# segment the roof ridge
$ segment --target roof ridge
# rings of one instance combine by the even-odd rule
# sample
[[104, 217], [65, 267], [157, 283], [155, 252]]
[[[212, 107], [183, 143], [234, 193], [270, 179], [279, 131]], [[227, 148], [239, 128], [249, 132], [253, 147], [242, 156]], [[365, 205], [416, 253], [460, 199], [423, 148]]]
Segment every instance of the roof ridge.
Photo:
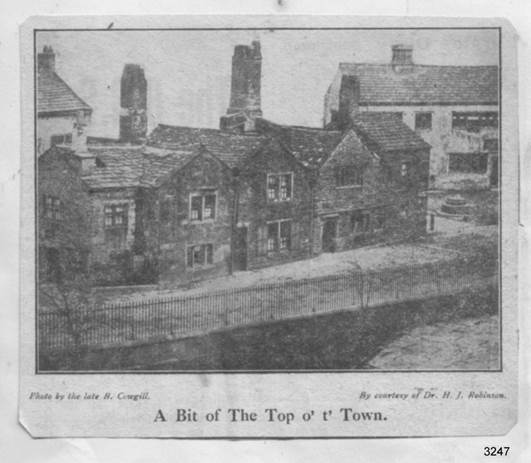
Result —
[[331, 130], [321, 127], [311, 127], [292, 125], [281, 125], [282, 128], [297, 130], [304, 130], [318, 132], [332, 134], [340, 134], [341, 132], [342, 131], [336, 130]]
[[182, 129], [213, 132], [214, 133], [225, 136], [238, 137], [252, 137], [259, 138], [264, 136], [257, 132], [241, 132], [243, 133], [227, 131], [220, 129], [213, 128], [207, 127], [195, 127], [178, 125], [164, 124], [159, 123], [155, 129], [153, 129], [152, 134], [157, 128]]
[[[500, 66], [498, 64], [484, 65], [458, 65], [452, 64], [450, 65], [431, 64], [420, 64], [414, 63], [412, 67], [430, 67], [435, 68], [433, 67], [446, 68], [496, 68]], [[379, 66], [383, 66], [392, 68], [393, 64], [391, 63], [364, 62], [350, 62], [342, 61], [344, 62], [339, 62], [339, 66], [348, 65], [360, 65]]]

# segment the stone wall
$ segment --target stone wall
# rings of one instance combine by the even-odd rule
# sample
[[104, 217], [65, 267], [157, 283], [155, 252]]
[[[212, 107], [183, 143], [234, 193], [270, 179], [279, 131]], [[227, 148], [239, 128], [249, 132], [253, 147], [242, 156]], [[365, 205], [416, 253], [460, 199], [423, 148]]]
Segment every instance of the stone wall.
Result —
[[[243, 176], [250, 189], [247, 199], [242, 201], [240, 216], [240, 221], [249, 224], [248, 233], [248, 268], [257, 268], [309, 257], [311, 253], [311, 235], [314, 217], [314, 211], [309, 179], [309, 172], [281, 147], [278, 141], [274, 141], [249, 161]], [[267, 251], [267, 223], [286, 219], [291, 220], [291, 238], [290, 249], [271, 251]], [[267, 173], [272, 174], [291, 173], [293, 179], [291, 200], [275, 202], [267, 199]]]
[[[230, 170], [219, 161], [211, 156], [202, 154], [197, 156], [182, 169], [175, 173], [152, 194], [145, 209], [145, 221], [144, 232], [146, 237], [148, 253], [158, 257], [161, 283], [168, 284], [175, 282], [184, 282], [227, 273], [229, 268], [231, 233], [231, 224], [234, 194], [232, 188], [232, 179]], [[192, 220], [190, 215], [191, 195], [200, 195], [207, 192], [216, 195], [215, 218], [199, 221]], [[187, 260], [187, 248], [198, 245], [213, 245], [212, 263], [189, 266]]]

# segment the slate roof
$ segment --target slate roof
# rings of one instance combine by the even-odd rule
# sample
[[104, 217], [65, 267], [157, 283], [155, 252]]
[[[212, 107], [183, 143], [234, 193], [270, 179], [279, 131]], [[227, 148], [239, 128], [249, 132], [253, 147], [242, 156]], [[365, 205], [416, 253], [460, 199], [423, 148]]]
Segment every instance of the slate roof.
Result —
[[[407, 105], [424, 104], [498, 104], [498, 66], [449, 66], [413, 65], [413, 71], [395, 72], [390, 64], [344, 63], [339, 64], [339, 74], [358, 76], [360, 83], [360, 104], [364, 105], [377, 104], [403, 104]], [[337, 83], [334, 92], [339, 92], [339, 87]]]
[[373, 144], [377, 146], [378, 150], [384, 151], [413, 150], [429, 149], [432, 147], [412, 130], [398, 117], [392, 113], [378, 112], [359, 112], [353, 120], [353, 129], [361, 138], [367, 144]]
[[242, 134], [214, 129], [183, 127], [166, 125], [159, 124], [149, 136], [148, 143], [157, 146], [175, 149], [195, 150], [202, 146], [219, 159], [230, 167], [240, 166], [248, 156], [256, 152], [259, 148], [268, 138], [264, 136], [255, 133], [251, 134]]
[[334, 150], [342, 140], [344, 136], [343, 132], [319, 129], [295, 127], [286, 126], [281, 129], [285, 135], [284, 139], [288, 149], [298, 161], [306, 167], [317, 168], [324, 164]]
[[111, 146], [89, 147], [89, 153], [98, 159], [99, 165], [81, 176], [91, 189], [112, 188], [121, 188], [145, 186], [152, 186], [171, 172], [182, 167], [198, 153], [196, 151], [174, 150], [162, 150], [147, 146]]
[[262, 118], [255, 119], [255, 128], [261, 133], [279, 139], [284, 147], [303, 165], [310, 168], [318, 168], [326, 162], [332, 152], [336, 148], [343, 138], [344, 134], [340, 131], [308, 127], [280, 125]]
[[334, 154], [347, 153], [349, 157], [357, 163], [362, 162], [364, 163], [373, 159], [373, 155], [362, 141], [358, 135], [354, 130], [348, 130], [339, 144], [333, 151]]
[[88, 111], [92, 111], [92, 108], [86, 103], [71, 89], [69, 85], [54, 72], [43, 70], [38, 73], [37, 90], [37, 114], [76, 111], [81, 110]]

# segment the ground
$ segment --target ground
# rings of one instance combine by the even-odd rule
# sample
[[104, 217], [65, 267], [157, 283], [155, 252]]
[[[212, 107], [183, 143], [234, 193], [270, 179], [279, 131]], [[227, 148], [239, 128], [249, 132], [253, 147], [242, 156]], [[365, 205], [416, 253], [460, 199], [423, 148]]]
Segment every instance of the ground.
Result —
[[445, 323], [441, 323], [415, 328], [405, 335], [387, 345], [378, 355], [368, 362], [369, 367], [380, 369], [397, 369], [412, 370], [423, 369], [428, 365], [434, 369], [469, 369], [490, 370], [498, 368], [499, 356], [499, 325], [497, 316], [491, 315]]
[[232, 288], [240, 288], [254, 286], [260, 284], [274, 283], [318, 277], [328, 275], [342, 274], [352, 271], [367, 271], [409, 267], [415, 265], [453, 260], [470, 252], [472, 246], [479, 249], [495, 249], [497, 245], [497, 225], [479, 226], [440, 218], [446, 231], [434, 234], [419, 242], [409, 244], [379, 245], [334, 253], [324, 253], [314, 258], [265, 268], [259, 270], [236, 272], [234, 274], [198, 282], [189, 287], [170, 289], [153, 289], [146, 291], [140, 291], [112, 299], [120, 302], [153, 298], [161, 296], [166, 297], [195, 294]]

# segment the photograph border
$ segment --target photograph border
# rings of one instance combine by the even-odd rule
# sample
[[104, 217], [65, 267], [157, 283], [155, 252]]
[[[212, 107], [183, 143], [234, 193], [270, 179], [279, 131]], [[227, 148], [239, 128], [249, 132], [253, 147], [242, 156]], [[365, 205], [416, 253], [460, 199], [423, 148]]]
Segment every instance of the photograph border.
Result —
[[[34, 254], [35, 264], [34, 268], [35, 288], [35, 375], [144, 375], [242, 374], [299, 374], [340, 373], [496, 373], [503, 372], [503, 326], [502, 273], [503, 269], [502, 250], [502, 199], [503, 191], [501, 179], [503, 179], [502, 162], [498, 162], [498, 269], [497, 282], [498, 286], [499, 350], [498, 369], [485, 370], [481, 369], [418, 369], [414, 370], [396, 369], [288, 369], [258, 370], [144, 370], [39, 370], [39, 357], [38, 274], [39, 251], [38, 247], [38, 216], [39, 212], [38, 189], [38, 164], [35, 156], [34, 165], [34, 217], [35, 245]], [[498, 34], [498, 154], [501, 159], [503, 153], [502, 120], [502, 26], [470, 26], [452, 27], [448, 26], [430, 27], [295, 27], [272, 26], [268, 27], [185, 27], [113, 28], [112, 23], [106, 28], [33, 28], [33, 120], [34, 136], [33, 145], [36, 154], [37, 141], [37, 34], [41, 32], [111, 32], [123, 31], [135, 32], [158, 31], [252, 31], [287, 30], [413, 30], [496, 30]], [[197, 437], [192, 439], [220, 439], [213, 437]], [[293, 437], [278, 437], [274, 439], [293, 439]], [[517, 201], [519, 211], [520, 195], [518, 191]], [[165, 340], [157, 341], [153, 343], [172, 342]], [[263, 439], [263, 437], [257, 437], [253, 439]], [[329, 437], [319, 437], [325, 440]], [[515, 161], [519, 162], [519, 155]]]

